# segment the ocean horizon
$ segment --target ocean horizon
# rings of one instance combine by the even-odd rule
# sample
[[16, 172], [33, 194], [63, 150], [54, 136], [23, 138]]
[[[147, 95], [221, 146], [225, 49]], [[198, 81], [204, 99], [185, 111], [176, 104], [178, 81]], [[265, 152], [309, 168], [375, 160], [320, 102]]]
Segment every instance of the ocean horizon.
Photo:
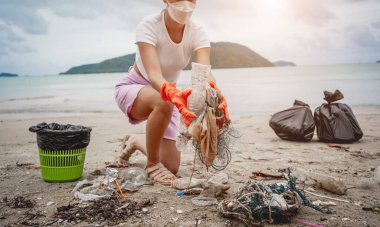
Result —
[[[215, 69], [211, 71], [217, 80], [218, 85], [226, 96], [231, 114], [272, 114], [291, 106], [296, 98], [309, 104], [312, 110], [323, 103], [323, 90], [333, 91], [338, 88], [346, 97], [340, 101], [351, 106], [355, 114], [380, 114], [380, 64], [363, 64], [316, 65], [287, 67], [238, 68], [228, 69]], [[48, 75], [34, 76], [23, 76], [7, 78], [0, 78], [0, 120], [11, 119], [22, 119], [71, 116], [104, 113], [121, 113], [114, 100], [114, 85], [127, 73], [104, 73], [102, 74]], [[188, 88], [190, 81], [191, 71], [183, 71], [178, 81], [178, 88]]]

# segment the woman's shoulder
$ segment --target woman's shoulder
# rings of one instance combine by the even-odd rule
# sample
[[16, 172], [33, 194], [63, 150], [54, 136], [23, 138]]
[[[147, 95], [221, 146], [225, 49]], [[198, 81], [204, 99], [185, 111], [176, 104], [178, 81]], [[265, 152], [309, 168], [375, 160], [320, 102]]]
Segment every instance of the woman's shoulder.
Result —
[[154, 25], [161, 22], [162, 20], [161, 13], [155, 13], [157, 14], [152, 14], [147, 16], [143, 18], [139, 24], [152, 25]]
[[188, 29], [193, 30], [203, 30], [203, 28], [201, 24], [195, 21], [190, 19], [188, 22], [187, 27], [188, 25]]

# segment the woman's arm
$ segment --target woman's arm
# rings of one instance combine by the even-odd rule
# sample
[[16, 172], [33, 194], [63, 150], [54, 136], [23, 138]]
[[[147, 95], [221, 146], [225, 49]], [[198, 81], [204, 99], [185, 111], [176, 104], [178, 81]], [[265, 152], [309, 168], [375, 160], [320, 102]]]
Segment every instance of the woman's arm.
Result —
[[144, 66], [146, 72], [151, 82], [152, 87], [159, 92], [162, 86], [166, 81], [163, 76], [162, 73], [156, 47], [150, 44], [141, 42], [137, 43], [139, 50], [141, 59]]
[[[210, 65], [210, 48], [206, 47], [208, 48], [204, 48], [198, 49], [195, 53], [195, 62], [198, 63], [206, 65]], [[208, 81], [210, 82], [211, 81], [215, 82], [215, 79], [211, 72], [210, 73], [208, 77]]]
[[[216, 85], [216, 81], [211, 72], [210, 73], [208, 77], [208, 82], [210, 86], [219, 92], [221, 100], [220, 106], [219, 104], [218, 109], [222, 110], [224, 114], [224, 120], [222, 117], [217, 119], [217, 121], [221, 128], [223, 128], [225, 124], [225, 122], [229, 122], [229, 114], [227, 110], [227, 103], [225, 98], [222, 94], [220, 90]], [[201, 64], [210, 65], [210, 48], [201, 48], [196, 51], [196, 62]]]
[[156, 47], [150, 44], [139, 42], [137, 44], [140, 52], [140, 56], [145, 69], [151, 83], [151, 86], [160, 93], [161, 97], [164, 101], [169, 101], [176, 106], [180, 113], [181, 113], [183, 122], [188, 126], [192, 123], [189, 119], [196, 118], [196, 115], [192, 112], [188, 110], [187, 105], [187, 97], [191, 94], [191, 90], [182, 91], [176, 88], [174, 84], [166, 81], [163, 77], [157, 52]]

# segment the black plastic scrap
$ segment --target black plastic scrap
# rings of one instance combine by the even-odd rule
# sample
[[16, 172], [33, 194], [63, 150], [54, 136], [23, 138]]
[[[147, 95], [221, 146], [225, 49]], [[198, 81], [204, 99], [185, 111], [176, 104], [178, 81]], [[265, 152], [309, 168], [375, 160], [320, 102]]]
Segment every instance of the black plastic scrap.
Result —
[[302, 206], [307, 206], [323, 213], [332, 213], [329, 209], [311, 204], [305, 195], [304, 191], [296, 187], [296, 178], [291, 175], [290, 169], [288, 169], [288, 183], [282, 183], [266, 184], [261, 181], [254, 181], [250, 180], [239, 187], [238, 191], [233, 199], [221, 201], [218, 206], [218, 210], [221, 215], [225, 217], [238, 219], [249, 226], [261, 226], [265, 223], [289, 223], [291, 218], [298, 214]]

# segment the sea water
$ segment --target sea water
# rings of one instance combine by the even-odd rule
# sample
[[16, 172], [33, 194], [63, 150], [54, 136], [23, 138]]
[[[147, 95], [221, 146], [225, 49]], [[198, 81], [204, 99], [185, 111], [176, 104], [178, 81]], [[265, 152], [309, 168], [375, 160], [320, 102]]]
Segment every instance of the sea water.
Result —
[[[218, 85], [223, 92], [228, 102], [228, 107], [231, 114], [271, 114], [291, 106], [295, 98], [308, 103], [313, 110], [323, 102], [323, 90], [333, 91], [338, 88], [346, 97], [340, 102], [346, 103], [351, 106], [355, 114], [380, 114], [380, 64], [352, 64], [350, 65], [334, 65], [312, 66], [253, 68], [225, 69], [216, 69], [212, 71]], [[126, 73], [107, 74], [58, 75], [40, 76], [24, 76], [12, 78], [0, 78], [0, 120], [7, 119], [21, 119], [93, 114], [102, 113], [121, 113], [114, 99], [114, 86]], [[178, 82], [178, 87], [185, 88], [190, 87], [190, 71], [183, 71]]]

